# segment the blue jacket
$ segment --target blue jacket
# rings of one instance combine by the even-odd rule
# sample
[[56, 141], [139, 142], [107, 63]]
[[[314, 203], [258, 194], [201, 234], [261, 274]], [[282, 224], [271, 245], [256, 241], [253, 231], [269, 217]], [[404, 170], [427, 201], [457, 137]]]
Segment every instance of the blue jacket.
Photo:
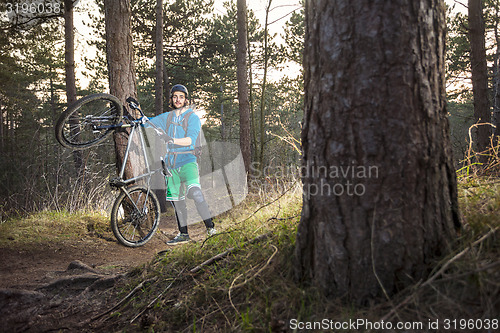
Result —
[[192, 142], [190, 146], [182, 146], [169, 144], [165, 158], [169, 166], [175, 168], [179, 168], [187, 163], [196, 162], [196, 156], [191, 153], [184, 153], [174, 154], [177, 152], [193, 151], [195, 143], [201, 129], [201, 121], [194, 111], [189, 115], [187, 130], [185, 133], [182, 123], [185, 116], [193, 108], [189, 108], [178, 116], [173, 115], [171, 124], [168, 129], [166, 128], [167, 124], [167, 119], [169, 112], [166, 112], [149, 119], [150, 122], [164, 131], [172, 138], [179, 138], [190, 137]]

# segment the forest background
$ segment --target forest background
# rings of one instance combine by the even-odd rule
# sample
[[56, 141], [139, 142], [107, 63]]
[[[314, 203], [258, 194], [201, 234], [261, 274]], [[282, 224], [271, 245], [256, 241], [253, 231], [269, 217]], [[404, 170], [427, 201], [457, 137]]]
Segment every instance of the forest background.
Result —
[[[67, 106], [65, 72], [65, 35], [62, 11], [24, 24], [16, 21], [7, 15], [6, 2], [2, 1], [1, 75], [0, 101], [1, 204], [2, 220], [13, 214], [55, 209], [106, 209], [110, 202], [105, 180], [115, 172], [111, 145], [85, 152], [85, 179], [77, 181], [79, 175], [71, 153], [59, 147], [54, 139], [53, 126], [58, 116]], [[164, 96], [168, 96], [171, 84], [182, 83], [188, 87], [193, 102], [207, 111], [204, 130], [208, 140], [221, 140], [239, 142], [235, 46], [236, 40], [236, 4], [232, 2], [194, 1], [172, 1], [164, 4]], [[268, 30], [280, 24], [284, 32], [265, 35], [265, 23], [258, 20], [255, 11], [248, 10], [250, 99], [252, 113], [253, 159], [260, 170], [271, 164], [298, 165], [299, 155], [297, 148], [293, 149], [280, 138], [289, 137], [296, 146], [300, 130], [302, 93], [300, 72], [303, 13], [301, 3], [278, 3], [269, 10]], [[104, 8], [101, 2], [79, 2], [75, 8], [75, 46], [77, 97], [97, 92], [109, 92], [105, 45]], [[132, 26], [137, 78], [138, 98], [147, 115], [155, 115], [155, 25], [154, 4], [150, 1], [132, 1]], [[275, 77], [263, 84], [263, 76]], [[163, 98], [163, 108], [167, 110], [168, 100]], [[265, 8], [256, 10], [261, 14], [266, 12]], [[277, 39], [285, 39], [278, 44]], [[268, 69], [264, 72], [265, 62]]]
[[[54, 139], [53, 126], [59, 114], [67, 107], [65, 72], [65, 35], [62, 11], [23, 23], [15, 20], [7, 14], [7, 1], [2, 1], [0, 50], [0, 209], [2, 222], [10, 215], [45, 210], [108, 209], [112, 199], [109, 195], [106, 179], [116, 172], [110, 145], [86, 151], [84, 157], [86, 170], [84, 180], [76, 169], [72, 153], [60, 147]], [[255, 1], [251, 3], [248, 12], [248, 74], [250, 90], [252, 172], [249, 184], [263, 191], [279, 177], [279, 184], [297, 178], [300, 164], [300, 135], [303, 112], [303, 79], [301, 70], [304, 27], [303, 3]], [[171, 84], [184, 83], [192, 93], [192, 100], [206, 111], [204, 130], [208, 140], [239, 141], [239, 121], [236, 72], [236, 3], [205, 0], [190, 1], [172, 1], [164, 3], [164, 42], [163, 108], [167, 108], [167, 97]], [[466, 7], [455, 1], [448, 1], [447, 83], [449, 116], [456, 169], [476, 163], [470, 145], [479, 129], [491, 126], [470, 127], [480, 121], [474, 111], [471, 77], [470, 48]], [[92, 93], [109, 91], [105, 46], [103, 3], [81, 1], [75, 6], [76, 44], [77, 97], [81, 97]], [[155, 13], [152, 1], [134, 0], [132, 6], [132, 30], [137, 76], [138, 97], [147, 115], [155, 115]], [[499, 50], [498, 40], [499, 1], [484, 1], [484, 13], [489, 96], [492, 103], [487, 112], [498, 114]], [[259, 181], [267, 177], [274, 181]]]

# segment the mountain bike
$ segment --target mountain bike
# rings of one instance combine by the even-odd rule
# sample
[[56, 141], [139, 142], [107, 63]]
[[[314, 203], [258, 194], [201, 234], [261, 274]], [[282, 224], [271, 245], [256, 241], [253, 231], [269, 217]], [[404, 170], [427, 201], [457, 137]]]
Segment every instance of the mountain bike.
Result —
[[[151, 188], [151, 181], [154, 174], [161, 172], [167, 176], [169, 172], [162, 160], [161, 167], [153, 169], [148, 154], [148, 140], [144, 133], [144, 127], [152, 127], [160, 137], [164, 132], [149, 121], [142, 111], [137, 101], [130, 96], [126, 101], [132, 110], [136, 111], [141, 115], [136, 119], [127, 112], [118, 98], [109, 94], [100, 93], [87, 96], [80, 99], [70, 106], [62, 113], [57, 122], [55, 128], [56, 139], [62, 146], [73, 149], [82, 149], [95, 146], [104, 140], [112, 133], [117, 130], [130, 129], [128, 140], [119, 176], [109, 181], [110, 186], [119, 190], [119, 195], [115, 200], [111, 212], [111, 227], [115, 236], [120, 243], [129, 247], [138, 247], [147, 243], [155, 234], [159, 226], [160, 210], [159, 200]], [[131, 152], [134, 141], [134, 150], [138, 145], [139, 155], [143, 156], [142, 167], [145, 172], [124, 180], [125, 169], [131, 158]], [[133, 185], [141, 180], [145, 185]]]

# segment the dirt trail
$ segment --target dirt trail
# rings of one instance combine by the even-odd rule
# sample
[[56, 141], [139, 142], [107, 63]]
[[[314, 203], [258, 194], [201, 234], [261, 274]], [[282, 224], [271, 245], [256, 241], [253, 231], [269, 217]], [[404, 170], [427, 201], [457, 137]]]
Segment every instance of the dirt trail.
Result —
[[164, 243], [177, 233], [172, 218], [162, 218], [160, 225], [160, 232], [144, 246], [136, 248], [128, 248], [118, 243], [110, 233], [103, 238], [94, 236], [80, 239], [66, 240], [59, 243], [52, 243], [40, 245], [33, 244], [26, 248], [0, 248], [0, 288], [29, 289], [35, 289], [51, 281], [57, 276], [57, 272], [64, 271], [72, 261], [78, 260], [91, 267], [103, 274], [117, 274], [125, 272], [134, 267], [150, 261], [159, 252], [168, 248]]
[[[92, 318], [110, 307], [116, 300], [113, 296], [113, 285], [126, 283], [126, 273], [136, 267], [149, 262], [161, 251], [169, 249], [165, 242], [177, 235], [177, 228], [173, 217], [162, 217], [158, 234], [144, 246], [137, 248], [129, 248], [119, 244], [110, 232], [103, 236], [89, 235], [83, 238], [63, 241], [46, 245], [32, 245], [28, 247], [0, 248], [0, 332], [47, 332], [51, 331], [72, 332], [93, 332], [112, 329], [108, 327], [101, 327], [106, 323]], [[195, 241], [202, 241], [207, 237], [203, 222], [190, 227], [190, 236]]]
[[[8, 288], [21, 289], [35, 289], [51, 281], [57, 276], [57, 272], [65, 271], [71, 262], [77, 260], [89, 266], [102, 274], [110, 275], [124, 273], [135, 267], [150, 261], [161, 251], [169, 249], [165, 242], [173, 238], [178, 232], [174, 217], [170, 216], [162, 216], [160, 221], [159, 232], [144, 246], [136, 248], [125, 247], [118, 242], [110, 232], [100, 237], [90, 235], [84, 238], [40, 245], [33, 244], [28, 247], [21, 247], [10, 248], [0, 247], [0, 289]], [[197, 241], [205, 239], [206, 235], [203, 223], [199, 223], [189, 227], [191, 239]]]

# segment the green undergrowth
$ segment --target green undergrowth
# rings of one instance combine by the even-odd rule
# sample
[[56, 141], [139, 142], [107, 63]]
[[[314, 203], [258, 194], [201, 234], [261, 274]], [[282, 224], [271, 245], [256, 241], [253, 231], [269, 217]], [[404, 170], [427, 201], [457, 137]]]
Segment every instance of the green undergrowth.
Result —
[[[357, 308], [323, 296], [312, 287], [301, 286], [294, 278], [294, 249], [302, 202], [299, 191], [290, 191], [277, 200], [268, 198], [256, 204], [257, 200], [251, 200], [238, 209], [221, 218], [219, 222], [222, 232], [204, 242], [177, 247], [159, 256], [146, 266], [136, 269], [130, 282], [121, 291], [119, 299], [128, 299], [98, 328], [121, 332], [285, 332], [316, 327], [316, 331], [329, 331], [335, 325], [344, 325], [344, 329], [333, 330], [345, 332], [378, 332], [387, 330], [375, 329], [386, 322], [414, 325], [407, 331], [428, 331], [429, 324], [439, 318], [442, 332], [447, 319], [487, 319], [498, 318], [499, 296], [499, 242], [497, 229], [500, 225], [500, 197], [498, 184], [477, 180], [473, 183], [460, 182], [459, 195], [464, 227], [457, 235], [456, 247], [435, 266], [428, 281], [417, 281], [413, 287], [369, 307]], [[347, 325], [360, 320], [372, 325], [372, 329], [359, 329]], [[202, 262], [221, 255], [227, 251], [231, 252], [221, 259], [196, 269]]]
[[61, 211], [42, 211], [25, 217], [11, 218], [5, 221], [0, 224], [0, 247], [5, 246], [24, 246], [28, 244], [37, 244], [41, 243], [62, 241], [68, 239], [72, 240], [91, 235], [109, 233], [109, 218], [106, 214], [99, 212], [80, 212], [72, 213]]
[[458, 188], [459, 192], [460, 208], [462, 214], [464, 218], [464, 225], [466, 229], [471, 229], [472, 234], [481, 234], [486, 230], [500, 226], [500, 179], [496, 178], [479, 178], [475, 177], [465, 179], [459, 182]]

